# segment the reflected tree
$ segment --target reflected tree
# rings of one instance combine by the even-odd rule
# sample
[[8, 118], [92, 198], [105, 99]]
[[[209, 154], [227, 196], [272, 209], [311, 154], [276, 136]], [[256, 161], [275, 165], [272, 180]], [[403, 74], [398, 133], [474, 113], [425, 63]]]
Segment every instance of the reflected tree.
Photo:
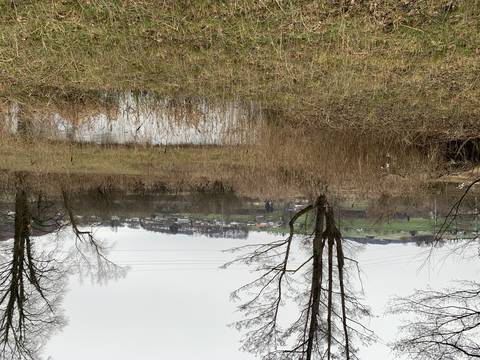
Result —
[[[457, 286], [451, 289], [437, 290], [419, 290], [407, 297], [394, 299], [389, 308], [390, 312], [398, 315], [402, 315], [408, 318], [399, 329], [399, 337], [392, 345], [393, 350], [399, 355], [406, 356], [410, 359], [421, 360], [454, 360], [476, 358], [480, 358], [480, 282], [457, 282]], [[466, 186], [461, 195], [451, 207], [435, 235], [429, 257], [435, 248], [445, 243], [445, 236], [450, 227], [456, 222], [460, 214], [460, 208], [467, 195], [480, 180], [479, 178]], [[470, 245], [478, 242], [478, 234], [473, 237], [461, 242], [458, 247], [464, 249], [470, 249]]]
[[75, 248], [71, 255], [73, 260], [72, 265], [74, 265], [78, 274], [83, 276], [88, 275], [92, 278], [95, 278], [97, 282], [102, 283], [112, 279], [116, 279], [124, 277], [128, 269], [118, 265], [111, 261], [107, 256], [107, 248], [104, 243], [95, 237], [92, 230], [85, 230], [81, 229], [75, 216], [68, 192], [62, 189], [62, 195], [63, 203], [67, 216], [68, 222], [73, 232]]
[[[117, 265], [107, 258], [105, 248], [92, 232], [83, 230], [77, 222], [66, 191], [62, 191], [63, 205], [48, 200], [42, 195], [32, 196], [24, 183], [22, 175], [18, 175], [15, 202], [13, 240], [0, 243], [0, 359], [12, 360], [39, 359], [43, 347], [51, 335], [61, 329], [66, 323], [61, 305], [68, 275], [74, 272], [80, 274], [88, 274], [100, 282], [126, 275], [127, 269]], [[56, 234], [67, 233], [65, 241], [40, 241], [34, 237], [50, 233]], [[62, 253], [69, 245], [68, 231], [61, 232], [69, 228], [73, 231], [74, 251]]]
[[[295, 213], [289, 222], [289, 234], [287, 239], [234, 249], [245, 253], [224, 266], [237, 263], [254, 264], [260, 276], [236, 290], [231, 296], [237, 300], [245, 296], [249, 299], [240, 305], [239, 309], [245, 317], [234, 325], [244, 333], [243, 349], [261, 356], [264, 359], [358, 359], [358, 349], [354, 344], [359, 342], [368, 343], [375, 340], [375, 335], [360, 322], [362, 317], [369, 315], [369, 310], [362, 303], [348, 280], [346, 261], [358, 265], [344, 254], [344, 240], [334, 221], [333, 209], [329, 204], [325, 196], [319, 196], [315, 202]], [[304, 240], [303, 247], [296, 234], [295, 224], [313, 213], [313, 233]], [[298, 317], [290, 321], [280, 313], [290, 299], [294, 299], [299, 306]], [[298, 253], [302, 259], [298, 262]]]
[[456, 360], [472, 358], [480, 358], [480, 282], [461, 282], [457, 288], [438, 291], [430, 290], [419, 290], [409, 297], [395, 299], [390, 308], [390, 312], [408, 316], [410, 320], [400, 327], [400, 338], [393, 344], [393, 348], [396, 353], [416, 360]]
[[460, 213], [460, 209], [467, 196], [476, 184], [480, 183], [480, 178], [470, 183], [468, 186], [466, 186], [461, 195], [457, 200], [450, 208], [443, 222], [439, 228], [436, 232], [435, 237], [435, 242], [441, 242], [443, 239], [446, 233], [450, 228], [457, 220]]
[[[26, 190], [18, 189], [15, 200], [14, 238], [10, 256], [3, 256], [0, 267], [0, 359], [36, 359], [41, 349], [51, 334], [61, 328], [65, 321], [59, 306], [61, 302], [65, 284], [65, 272], [61, 270], [61, 266], [55, 259], [53, 250], [37, 248], [31, 237], [34, 220], [28, 199]], [[42, 225], [41, 221], [37, 217], [37, 224]], [[6, 248], [6, 244], [2, 244], [2, 248]]]

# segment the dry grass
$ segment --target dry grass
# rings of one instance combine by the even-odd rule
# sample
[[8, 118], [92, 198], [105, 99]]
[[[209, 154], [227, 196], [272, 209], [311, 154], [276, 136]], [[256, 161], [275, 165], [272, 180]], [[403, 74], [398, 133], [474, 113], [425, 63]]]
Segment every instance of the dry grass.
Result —
[[141, 0], [127, 1], [5, 1], [0, 2], [0, 92], [4, 97], [36, 95], [51, 91], [68, 96], [104, 90], [149, 90], [161, 95], [192, 95], [218, 99], [244, 98], [258, 100], [291, 123], [323, 128], [352, 129], [361, 132], [388, 132], [407, 142], [478, 136], [478, 120], [480, 113], [479, 58], [480, 40], [480, 4], [478, 0], [426, 0], [302, 1], [162, 1]]
[[266, 127], [261, 130], [258, 142], [252, 145], [230, 146], [172, 146], [164, 147], [96, 145], [90, 144], [73, 144], [47, 141], [37, 138], [14, 138], [4, 135], [0, 142], [0, 169], [12, 173], [21, 171], [37, 174], [54, 174], [97, 177], [105, 176], [143, 178], [145, 182], [160, 182], [172, 190], [190, 190], [218, 182], [242, 195], [280, 198], [301, 195], [314, 195], [328, 186], [329, 191], [336, 193], [349, 193], [359, 195], [386, 193], [393, 194], [420, 187], [437, 178], [443, 169], [436, 148], [424, 149], [397, 143], [392, 138], [380, 140], [371, 136], [356, 136], [344, 131], [325, 131], [318, 134], [305, 134], [304, 130]]
[[[182, 1], [122, 0], [6, 1], [0, 1], [0, 100], [2, 104], [19, 103], [26, 115], [57, 112], [73, 123], [102, 111], [115, 111], [115, 95], [127, 90], [146, 91], [152, 99], [206, 99], [213, 105], [239, 99], [258, 102], [268, 126], [261, 128], [261, 140], [254, 145], [235, 147], [172, 147], [164, 148], [76, 145], [4, 136], [0, 137], [0, 168], [9, 172], [27, 171], [36, 174], [60, 174], [78, 177], [139, 177], [161, 181], [173, 189], [190, 189], [219, 181], [243, 194], [277, 197], [313, 193], [327, 184], [332, 191], [340, 190], [355, 193], [393, 193], [424, 185], [445, 172], [439, 149], [446, 140], [479, 137], [480, 97], [480, 0], [448, 0], [279, 1]], [[385, 170], [387, 152], [392, 166]]]

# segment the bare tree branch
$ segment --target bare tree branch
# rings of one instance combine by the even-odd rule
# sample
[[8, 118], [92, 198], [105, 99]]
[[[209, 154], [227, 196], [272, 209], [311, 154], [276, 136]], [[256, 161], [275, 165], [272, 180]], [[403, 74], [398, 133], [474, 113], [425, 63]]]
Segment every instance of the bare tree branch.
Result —
[[395, 352], [402, 354], [408, 354], [410, 358], [416, 360], [456, 359], [480, 358], [480, 284], [476, 282], [460, 282], [455, 289], [445, 289], [440, 291], [428, 290], [418, 290], [412, 295], [408, 297], [395, 299], [390, 306], [390, 312], [408, 315], [411, 320], [405, 323], [400, 329], [401, 338], [392, 345]]
[[[292, 359], [292, 357], [303, 360], [344, 358], [349, 359], [358, 359], [356, 354], [358, 350], [351, 343], [352, 336], [363, 342], [372, 342], [375, 338], [372, 332], [362, 325], [356, 318], [370, 314], [365, 306], [361, 305], [354, 293], [348, 291], [345, 281], [345, 260], [343, 251], [341, 234], [335, 224], [332, 209], [328, 204], [326, 198], [323, 194], [315, 202], [296, 213], [289, 223], [290, 232], [287, 239], [234, 249], [245, 252], [225, 266], [237, 263], [254, 264], [260, 275], [254, 280], [233, 292], [232, 297], [237, 300], [244, 294], [254, 294], [250, 299], [240, 305], [239, 309], [244, 315], [244, 319], [235, 323], [237, 329], [246, 331], [243, 340], [243, 349], [259, 355], [266, 360]], [[298, 266], [291, 266], [292, 251], [305, 244], [300, 242], [294, 247], [295, 223], [303, 215], [315, 210], [315, 226], [309, 255]], [[298, 318], [285, 329], [282, 325], [280, 313], [283, 302], [292, 295], [300, 305]], [[323, 267], [327, 267], [328, 280], [326, 290], [323, 285]], [[340, 307], [337, 312], [338, 304], [333, 300], [340, 297]], [[337, 271], [333, 271], [335, 254]], [[306, 286], [305, 291], [299, 291], [300, 286]], [[302, 257], [306, 253], [302, 249]]]

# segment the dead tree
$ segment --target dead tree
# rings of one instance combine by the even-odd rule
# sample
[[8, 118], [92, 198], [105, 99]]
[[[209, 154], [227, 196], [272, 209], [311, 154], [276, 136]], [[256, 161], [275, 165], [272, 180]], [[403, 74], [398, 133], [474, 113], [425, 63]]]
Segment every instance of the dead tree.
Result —
[[440, 242], [443, 238], [446, 232], [450, 227], [456, 221], [460, 211], [460, 208], [465, 199], [468, 194], [476, 184], [480, 183], [480, 178], [470, 183], [465, 189], [462, 194], [454, 204], [450, 208], [443, 222], [437, 231], [435, 235], [435, 242]]
[[[14, 219], [14, 238], [0, 244], [0, 359], [11, 360], [29, 359], [36, 360], [49, 337], [66, 323], [61, 305], [68, 275], [76, 270], [84, 272], [86, 266], [89, 274], [102, 282], [112, 278], [125, 275], [126, 269], [115, 264], [106, 257], [105, 250], [92, 232], [82, 230], [77, 223], [66, 192], [63, 193], [63, 204], [66, 215], [58, 204], [48, 200], [42, 195], [37, 195], [33, 201], [24, 182], [24, 176], [20, 173], [17, 178]], [[74, 235], [75, 250], [66, 255], [59, 255], [58, 248], [68, 249], [68, 233], [66, 241], [48, 242], [40, 247], [34, 245], [41, 240], [33, 237], [52, 233], [59, 234], [68, 227], [71, 227]]]
[[14, 238], [13, 244], [9, 242], [2, 245], [2, 249], [8, 250], [11, 245], [10, 256], [5, 255], [0, 264], [0, 359], [37, 359], [39, 353], [49, 336], [64, 324], [64, 319], [59, 307], [62, 299], [65, 282], [65, 273], [59, 269], [59, 265], [49, 250], [37, 251], [31, 238], [32, 224], [32, 215], [26, 192], [18, 188], [15, 200]]
[[[344, 254], [342, 236], [334, 221], [333, 211], [325, 196], [320, 196], [314, 203], [297, 212], [289, 222], [289, 236], [285, 239], [263, 244], [241, 247], [233, 250], [247, 252], [225, 266], [237, 263], [254, 264], [260, 275], [254, 280], [236, 290], [231, 296], [235, 299], [250, 294], [249, 300], [238, 306], [245, 318], [235, 323], [236, 328], [245, 332], [242, 349], [259, 355], [264, 359], [300, 359], [304, 360], [321, 359], [357, 359], [358, 349], [354, 346], [353, 341], [370, 342], [376, 339], [374, 334], [359, 322], [360, 318], [369, 314], [368, 309], [361, 303], [352, 289], [347, 288], [347, 281], [345, 261], [349, 259]], [[307, 251], [301, 248], [299, 239], [295, 234], [295, 225], [298, 220], [310, 213], [314, 213], [314, 227]], [[300, 306], [298, 318], [289, 324], [284, 324], [280, 312], [287, 301], [294, 298]], [[294, 261], [294, 252], [303, 255], [304, 259], [296, 265]]]
[[[440, 290], [418, 290], [413, 294], [404, 298], [397, 298], [392, 301], [389, 309], [391, 313], [403, 315], [408, 318], [399, 329], [399, 339], [391, 344], [394, 351], [411, 359], [418, 360], [435, 360], [440, 359], [451, 360], [475, 358], [480, 358], [480, 282], [459, 282], [457, 288]], [[443, 222], [436, 232], [428, 260], [436, 247], [445, 243], [445, 235], [449, 228], [456, 222], [459, 215], [461, 206], [472, 189], [480, 180], [478, 179], [469, 184], [458, 199], [450, 208]], [[470, 245], [478, 241], [478, 236], [462, 242], [458, 247], [463, 250], [468, 249]]]
[[394, 313], [408, 316], [409, 320], [400, 329], [401, 337], [392, 345], [395, 352], [403, 355], [407, 355], [409, 359], [418, 360], [442, 360], [480, 358], [480, 282], [460, 282], [457, 288], [439, 291], [427, 290], [419, 290], [409, 297], [395, 299], [389, 310]]
[[88, 275], [93, 279], [100, 283], [106, 282], [111, 279], [118, 279], [126, 276], [128, 268], [120, 266], [109, 259], [106, 254], [107, 250], [103, 243], [96, 238], [91, 230], [84, 230], [80, 228], [71, 205], [70, 198], [66, 191], [62, 189], [62, 195], [63, 203], [67, 216], [68, 221], [74, 236], [75, 251], [71, 254], [74, 261], [75, 268], [80, 275]]

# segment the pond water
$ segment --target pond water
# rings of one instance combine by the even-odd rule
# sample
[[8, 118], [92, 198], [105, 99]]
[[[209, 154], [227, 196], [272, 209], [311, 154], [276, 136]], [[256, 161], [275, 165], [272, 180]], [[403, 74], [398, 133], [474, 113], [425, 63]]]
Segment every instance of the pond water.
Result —
[[[5, 196], [1, 204], [2, 218], [0, 250], [0, 348], [4, 359], [28, 358], [65, 359], [157, 359], [161, 357], [180, 359], [259, 359], [264, 353], [253, 354], [240, 350], [245, 334], [270, 320], [271, 312], [240, 331], [228, 325], [255, 315], [260, 303], [251, 303], [246, 312], [238, 311], [238, 306], [257, 294], [268, 283], [257, 283], [233, 301], [230, 296], [233, 291], [277, 268], [271, 264], [285, 256], [280, 243], [288, 237], [288, 220], [310, 203], [307, 199], [265, 200], [241, 198], [231, 194], [162, 194], [137, 195], [130, 193], [104, 195], [66, 192], [41, 196], [17, 184], [17, 191]], [[380, 200], [371, 200], [352, 204], [338, 199], [332, 202], [338, 227], [343, 232], [344, 276], [333, 275], [334, 324], [338, 323], [341, 300], [338, 282], [342, 279], [347, 289], [347, 314], [350, 337], [358, 335], [371, 342], [367, 345], [356, 341], [358, 359], [411, 359], [413, 352], [402, 357], [393, 353], [389, 345], [396, 340], [401, 320], [413, 322], [418, 314], [414, 312], [388, 313], [387, 309], [395, 296], [410, 298], [416, 290], [461, 289], [472, 285], [453, 281], [476, 281], [480, 273], [478, 254], [478, 223], [475, 198], [466, 201], [457, 220], [443, 235], [442, 242], [433, 238], [448, 211], [451, 198], [437, 195], [420, 204], [400, 207], [401, 199], [389, 199], [397, 207], [385, 221], [379, 221]], [[279, 308], [278, 328], [283, 329], [300, 318], [300, 331], [305, 322], [299, 314], [308, 295], [315, 265], [309, 259], [312, 252], [311, 219], [303, 218], [298, 224], [290, 249], [290, 256]], [[251, 257], [254, 251], [262, 251], [273, 245], [268, 259], [261, 256], [223, 268], [224, 264], [243, 256]], [[269, 291], [261, 300], [270, 305], [275, 303], [278, 286]], [[296, 340], [276, 341], [279, 350], [294, 347]], [[475, 352], [476, 333], [469, 330], [463, 335], [473, 341], [467, 345]], [[478, 320], [478, 303], [460, 301], [461, 308], [473, 307]], [[341, 341], [341, 322], [332, 334]], [[254, 349], [265, 351], [262, 344], [254, 342]], [[342, 348], [334, 343], [333, 350], [342, 355]], [[357, 311], [370, 308], [370, 317]], [[297, 359], [295, 354], [286, 354], [283, 359]], [[333, 260], [335, 264], [340, 257], [338, 247]], [[224, 251], [240, 247], [236, 252]], [[321, 340], [317, 346], [324, 351]], [[325, 262], [323, 274], [328, 274]]]
[[[99, 228], [96, 235], [109, 239], [114, 243], [110, 258], [119, 264], [131, 266], [126, 277], [103, 286], [86, 281], [80, 283], [75, 276], [71, 278], [64, 305], [69, 323], [62, 333], [52, 338], [45, 351], [53, 359], [129, 359], [133, 357], [143, 359], [156, 359], [160, 356], [178, 359], [255, 359], [252, 355], [239, 351], [240, 334], [236, 330], [225, 326], [239, 318], [233, 303], [228, 301], [230, 292], [253, 277], [247, 266], [241, 266], [225, 270], [218, 268], [232, 256], [221, 251], [240, 245], [278, 239], [276, 235], [254, 232], [245, 239], [212, 238], [201, 236], [159, 234], [137, 229], [120, 228], [116, 231], [106, 228]], [[474, 280], [480, 275], [479, 259], [468, 259], [463, 255], [446, 256], [451, 249], [447, 246], [436, 252], [430, 264], [421, 270], [421, 266], [429, 250], [413, 245], [390, 244], [386, 245], [370, 244], [358, 251], [358, 260], [361, 265], [365, 292], [365, 301], [370, 305], [375, 316], [367, 325], [380, 336], [379, 343], [361, 350], [359, 357], [363, 359], [395, 359], [386, 343], [394, 340], [397, 329], [398, 321], [391, 316], [384, 316], [386, 305], [393, 295], [409, 295], [414, 289], [430, 287], [439, 289], [450, 286], [453, 280]]]
[[118, 94], [104, 94], [95, 98], [94, 102], [89, 106], [71, 101], [64, 103], [36, 105], [30, 107], [18, 101], [9, 101], [0, 111], [1, 127], [13, 134], [25, 133], [46, 139], [68, 141], [80, 143], [165, 145], [182, 144], [210, 145], [227, 144], [247, 144], [254, 141], [256, 131], [263, 122], [262, 108], [257, 103], [242, 101], [227, 101], [215, 103], [201, 98], [158, 98], [152, 94], [127, 92]]

